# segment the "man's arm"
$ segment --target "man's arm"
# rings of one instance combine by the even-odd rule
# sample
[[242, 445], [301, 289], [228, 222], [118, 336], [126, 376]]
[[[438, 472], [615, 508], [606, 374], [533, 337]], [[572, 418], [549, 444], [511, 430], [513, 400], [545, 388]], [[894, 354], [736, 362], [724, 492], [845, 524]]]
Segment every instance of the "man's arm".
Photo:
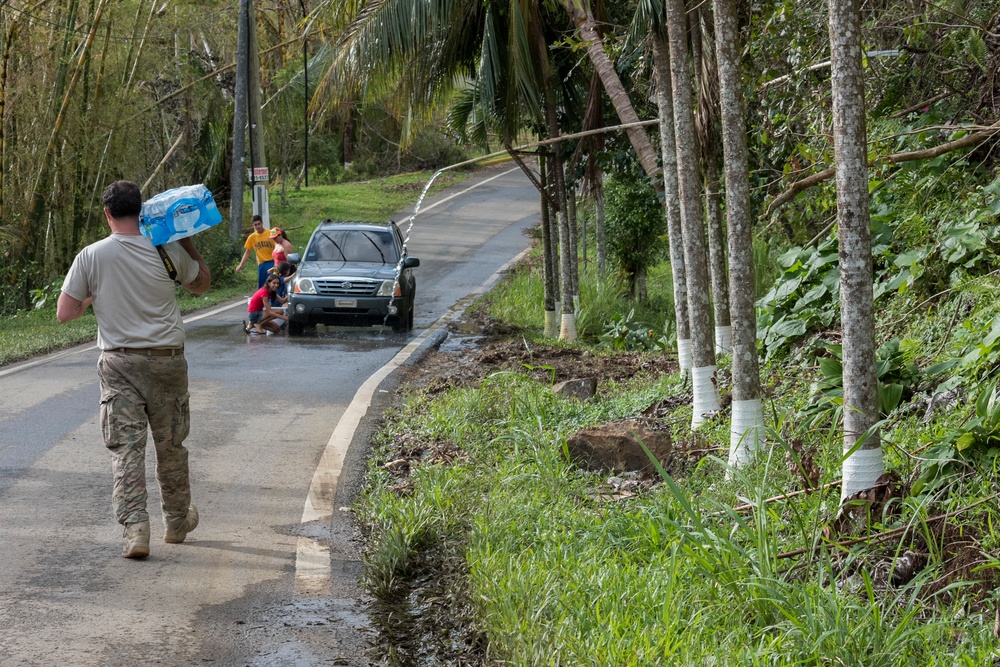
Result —
[[66, 323], [76, 319], [82, 315], [92, 302], [92, 297], [87, 297], [85, 300], [81, 301], [71, 296], [64, 292], [61, 292], [57, 301], [57, 310], [56, 315], [60, 323]]
[[250, 255], [252, 250], [251, 248], [247, 248], [238, 265], [235, 270], [236, 272], [240, 271], [243, 265]]
[[210, 271], [202, 256], [193, 243], [192, 239], [190, 237], [182, 239], [178, 242], [181, 247], [186, 250], [192, 259], [196, 261], [199, 267], [198, 275], [192, 280], [182, 286], [191, 292], [198, 295], [203, 294], [208, 291], [210, 287], [211, 277]]

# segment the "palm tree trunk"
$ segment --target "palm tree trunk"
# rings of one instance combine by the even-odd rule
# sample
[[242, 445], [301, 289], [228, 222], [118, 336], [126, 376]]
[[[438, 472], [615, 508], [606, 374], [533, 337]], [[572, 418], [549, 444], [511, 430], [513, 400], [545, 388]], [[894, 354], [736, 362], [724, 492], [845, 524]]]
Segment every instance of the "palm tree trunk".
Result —
[[721, 197], [719, 178], [719, 167], [715, 145], [705, 145], [705, 193], [708, 227], [710, 271], [713, 299], [713, 310], [715, 326], [715, 345], [717, 354], [730, 354], [732, 345], [731, 338], [730, 302], [727, 275], [725, 247], [725, 233], [720, 204]]
[[703, 209], [701, 203], [692, 90], [688, 59], [686, 14], [683, 0], [667, 0], [666, 4], [678, 169], [681, 217], [684, 242], [684, 261], [688, 291], [688, 308], [691, 338], [693, 401], [692, 428], [696, 428], [705, 422], [705, 415], [719, 410], [719, 395], [716, 377], [716, 364], [709, 298], [710, 288], [704, 227]]
[[607, 252], [606, 248], [605, 225], [605, 218], [603, 184], [603, 172], [598, 170], [594, 186], [595, 210], [595, 225], [597, 264], [597, 269], [599, 280], [603, 281], [606, 276]]
[[684, 246], [679, 199], [676, 144], [673, 116], [673, 103], [669, 51], [666, 34], [654, 29], [650, 34], [653, 50], [653, 60], [656, 79], [656, 98], [660, 123], [661, 148], [663, 165], [664, 203], [667, 226], [674, 301], [675, 323], [679, 365], [682, 370], [691, 368], [691, 336], [688, 315], [686, 274], [684, 266]]
[[[588, 56], [604, 87], [620, 119], [623, 124], [638, 122], [638, 117], [615, 69], [605, 51], [603, 42], [597, 30], [595, 21], [585, 0], [561, 0], [573, 20], [586, 47]], [[641, 164], [657, 190], [661, 189], [662, 185], [658, 177], [659, 171], [656, 153], [643, 127], [633, 127], [627, 130], [627, 134]]]
[[[551, 161], [549, 165], [549, 176], [555, 193], [554, 202], [558, 223], [561, 313], [559, 340], [574, 341], [577, 337], [573, 293], [572, 289], [575, 281], [571, 273], [575, 265], [572, 261], [571, 254], [573, 243], [568, 215], [563, 156], [561, 142], [557, 141], [552, 144]], [[539, 24], [535, 23], [535, 55], [539, 60], [539, 68], [544, 89], [544, 108], [546, 127], [550, 139], [557, 139], [561, 133], [559, 128], [553, 80], [556, 74], [548, 57], [548, 46]]]
[[874, 335], [873, 283], [863, 69], [862, 64], [860, 12], [855, 0], [829, 0], [829, 29], [831, 48], [831, 79], [839, 241], [840, 288], [843, 356], [844, 426], [844, 452], [851, 452], [843, 464], [842, 498], [846, 498], [874, 484], [885, 469], [878, 432], [864, 438], [876, 422], [878, 406]]
[[556, 289], [558, 281], [554, 260], [556, 249], [552, 247], [554, 236], [551, 229], [552, 225], [548, 200], [546, 196], [548, 177], [547, 179], [546, 158], [540, 155], [538, 159], [540, 180], [542, 188], [540, 193], [541, 221], [541, 231], [543, 255], [544, 313], [544, 324], [543, 335], [548, 338], [556, 338], [559, 332], [558, 327], [558, 316], [556, 312]]
[[726, 211], [728, 231], [730, 306], [732, 326], [732, 355], [733, 395], [729, 463], [737, 468], [750, 461], [764, 440], [763, 416], [760, 397], [760, 382], [756, 335], [755, 280], [752, 246], [752, 225], [749, 176], [742, 83], [739, 70], [739, 48], [736, 0], [714, 0], [716, 37], [726, 188]]
[[579, 306], [579, 249], [580, 227], [577, 212], [575, 183], [569, 182], [566, 186], [567, 218], [569, 224], [571, 245], [569, 254], [572, 265], [570, 272], [570, 276], [572, 280], [571, 291], [573, 296], [574, 310]]

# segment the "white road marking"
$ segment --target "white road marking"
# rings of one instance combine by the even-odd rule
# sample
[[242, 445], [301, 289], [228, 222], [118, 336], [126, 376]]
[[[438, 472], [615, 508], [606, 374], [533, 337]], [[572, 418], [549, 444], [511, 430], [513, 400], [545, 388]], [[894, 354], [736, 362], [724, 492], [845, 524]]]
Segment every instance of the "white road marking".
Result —
[[[2, 377], [29, 369], [36, 366], [54, 361], [61, 358], [98, 349], [96, 344], [90, 346], [62, 351], [44, 356], [29, 362], [20, 364], [6, 369], [0, 370], [0, 377]], [[185, 324], [213, 316], [241, 305], [247, 304], [245, 298], [238, 301], [182, 320]]]
[[[478, 187], [509, 174], [521, 170], [518, 168], [514, 168], [474, 184], [467, 188], [461, 191], [448, 196], [421, 209], [418, 215], [426, 212], [455, 198], [463, 195]], [[414, 216], [411, 214], [406, 216], [407, 220]]]

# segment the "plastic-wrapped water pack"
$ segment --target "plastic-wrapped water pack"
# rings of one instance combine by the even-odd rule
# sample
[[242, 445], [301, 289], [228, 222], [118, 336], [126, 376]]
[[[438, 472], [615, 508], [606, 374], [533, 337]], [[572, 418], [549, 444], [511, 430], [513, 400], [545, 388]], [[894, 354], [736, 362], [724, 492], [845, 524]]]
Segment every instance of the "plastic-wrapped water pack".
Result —
[[140, 216], [140, 229], [142, 234], [150, 238], [154, 245], [160, 245], [194, 235], [221, 222], [222, 217], [208, 188], [201, 184], [170, 189], [152, 197], [143, 203]]

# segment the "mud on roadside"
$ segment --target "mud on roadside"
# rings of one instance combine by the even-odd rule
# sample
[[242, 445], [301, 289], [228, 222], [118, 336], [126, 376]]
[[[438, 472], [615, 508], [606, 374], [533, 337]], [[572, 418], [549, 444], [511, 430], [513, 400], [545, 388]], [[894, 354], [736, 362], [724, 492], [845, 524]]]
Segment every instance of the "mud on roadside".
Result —
[[[597, 377], [601, 386], [645, 375], [651, 376], [677, 372], [676, 361], [671, 357], [629, 352], [607, 354], [530, 340], [515, 328], [499, 324], [480, 314], [471, 313], [461, 322], [449, 326], [449, 339], [438, 349], [426, 353], [417, 364], [404, 370], [400, 386], [434, 395], [452, 388], [477, 386], [490, 374], [505, 370], [525, 373], [542, 383], [553, 384], [578, 377]], [[475, 666], [489, 664], [487, 639], [476, 623], [473, 605], [466, 591], [467, 571], [460, 545], [452, 545], [447, 553], [430, 550], [415, 555], [412, 568], [391, 599], [375, 599], [370, 608], [371, 617], [380, 634], [374, 650], [375, 664], [398, 666]], [[457, 460], [464, 454], [449, 443], [426, 442], [416, 434], [400, 434], [381, 464], [399, 477], [394, 490], [403, 495], [410, 493], [408, 471], [419, 462]]]

